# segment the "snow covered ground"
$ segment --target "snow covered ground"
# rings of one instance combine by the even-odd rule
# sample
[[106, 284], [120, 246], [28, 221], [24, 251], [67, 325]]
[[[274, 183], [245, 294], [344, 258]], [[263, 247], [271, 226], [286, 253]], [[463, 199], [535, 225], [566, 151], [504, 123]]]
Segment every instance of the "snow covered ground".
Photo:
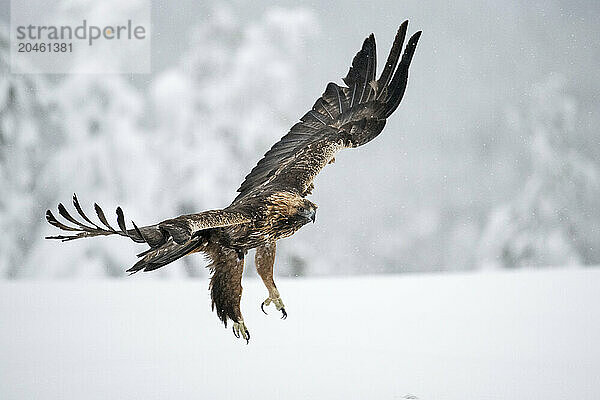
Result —
[[284, 322], [273, 309], [267, 317], [258, 308], [266, 293], [258, 280], [245, 279], [243, 310], [253, 338], [248, 346], [224, 329], [209, 308], [206, 281], [165, 281], [133, 277], [124, 281], [0, 282], [0, 399], [401, 399], [410, 394], [422, 399], [597, 399], [600, 394], [600, 269], [487, 273], [278, 280], [290, 316]]

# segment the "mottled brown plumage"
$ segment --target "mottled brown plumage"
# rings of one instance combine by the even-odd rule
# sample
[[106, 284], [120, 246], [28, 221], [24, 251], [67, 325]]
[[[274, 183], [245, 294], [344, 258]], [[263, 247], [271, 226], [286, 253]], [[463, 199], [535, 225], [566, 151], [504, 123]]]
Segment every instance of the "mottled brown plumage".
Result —
[[46, 215], [49, 223], [72, 234], [48, 237], [65, 241], [86, 237], [117, 234], [148, 245], [150, 249], [138, 254], [139, 260], [128, 272], [149, 271], [157, 269], [191, 253], [202, 252], [212, 261], [209, 267], [212, 273], [210, 288], [213, 309], [226, 326], [229, 319], [234, 322], [234, 334], [249, 340], [249, 332], [243, 321], [240, 305], [242, 290], [241, 282], [244, 265], [244, 257], [248, 250], [256, 248], [256, 268], [269, 292], [269, 297], [263, 302], [263, 306], [273, 303], [287, 317], [286, 312], [273, 278], [273, 268], [277, 240], [290, 236], [308, 222], [314, 222], [317, 206], [305, 198], [314, 189], [313, 180], [323, 167], [335, 161], [335, 154], [341, 149], [361, 146], [373, 139], [383, 130], [386, 120], [400, 104], [407, 84], [408, 71], [421, 31], [413, 35], [402, 53], [407, 27], [407, 21], [400, 26], [381, 76], [376, 80], [376, 49], [374, 35], [370, 35], [354, 58], [350, 70], [344, 79], [345, 87], [329, 82], [324, 93], [313, 106], [287, 134], [270, 149], [246, 177], [238, 190], [239, 194], [228, 207], [174, 218], [150, 226], [126, 228], [122, 210], [117, 207], [117, 229], [112, 228], [99, 205], [94, 205], [97, 216], [103, 226], [94, 223], [83, 211], [75, 195], [72, 203], [82, 220], [72, 217], [61, 203], [58, 207], [59, 214], [73, 225], [60, 223], [49, 210]]

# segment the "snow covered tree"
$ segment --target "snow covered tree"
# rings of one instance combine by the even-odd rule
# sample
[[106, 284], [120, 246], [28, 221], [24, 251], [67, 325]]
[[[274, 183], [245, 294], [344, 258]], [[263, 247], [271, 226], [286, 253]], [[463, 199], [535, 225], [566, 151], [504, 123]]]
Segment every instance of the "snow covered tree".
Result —
[[[57, 201], [69, 206], [71, 196], [76, 192], [83, 206], [91, 208], [93, 202], [97, 202], [109, 209], [121, 204], [127, 214], [127, 218], [142, 222], [152, 222], [158, 215], [166, 216], [165, 207], [155, 201], [155, 193], [160, 190], [160, 184], [157, 180], [159, 165], [153, 161], [146, 144], [153, 139], [143, 130], [142, 121], [144, 106], [142, 94], [121, 75], [101, 75], [73, 74], [65, 77], [53, 90], [65, 132], [63, 140], [58, 144], [46, 169], [46, 180], [54, 189], [54, 203], [48, 206], [55, 209]], [[58, 251], [56, 242], [41, 242], [31, 256], [30, 263], [44, 266], [39, 274], [47, 276], [98, 275], [123, 276], [125, 267], [133, 261], [131, 254], [138, 248], [128, 241], [107, 239], [68, 244], [60, 247], [61, 259], [44, 259], [46, 253]], [[56, 233], [52, 227], [47, 226], [45, 233]]]
[[531, 169], [522, 186], [513, 200], [492, 212], [480, 243], [478, 260], [485, 266], [517, 267], [586, 264], [599, 262], [597, 245], [600, 239], [600, 212], [596, 204], [600, 194], [599, 166], [597, 162], [587, 157], [574, 140], [574, 124], [578, 116], [577, 102], [568, 94], [565, 80], [559, 77], [553, 77], [546, 82], [534, 88], [530, 104], [512, 112], [514, 124], [528, 144]]
[[47, 85], [39, 75], [19, 75], [10, 73], [7, 31], [0, 30], [0, 217], [0, 230], [6, 233], [0, 239], [0, 270], [3, 276], [11, 278], [30, 275], [33, 269], [27, 267], [27, 255], [40, 239], [42, 234], [44, 206], [52, 196], [52, 190], [44, 180], [42, 172], [50, 160], [51, 154], [48, 150], [59, 140], [61, 133], [59, 121], [53, 111], [56, 105], [46, 91]]

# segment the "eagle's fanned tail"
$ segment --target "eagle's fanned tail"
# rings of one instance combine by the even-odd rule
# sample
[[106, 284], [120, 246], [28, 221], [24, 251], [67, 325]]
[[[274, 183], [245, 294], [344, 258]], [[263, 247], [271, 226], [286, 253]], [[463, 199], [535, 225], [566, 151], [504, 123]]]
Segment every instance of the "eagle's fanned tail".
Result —
[[137, 255], [140, 259], [130, 268], [125, 271], [133, 274], [142, 271], [146, 272], [155, 270], [168, 264], [194, 251], [203, 245], [202, 237], [198, 236], [188, 241], [186, 244], [182, 245], [175, 243], [171, 238], [163, 245], [157, 248], [151, 248]]

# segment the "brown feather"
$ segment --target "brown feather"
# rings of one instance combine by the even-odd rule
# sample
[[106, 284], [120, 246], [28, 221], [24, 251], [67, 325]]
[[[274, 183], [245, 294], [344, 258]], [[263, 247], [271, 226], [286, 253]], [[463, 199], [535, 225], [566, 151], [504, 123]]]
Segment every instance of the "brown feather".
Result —
[[213, 262], [209, 265], [212, 275], [209, 286], [211, 294], [212, 309], [216, 311], [217, 315], [227, 328], [228, 319], [238, 323], [242, 320], [242, 316], [240, 308], [240, 304], [242, 293], [242, 287], [241, 282], [244, 265], [244, 258], [239, 258], [237, 253], [233, 250], [212, 246], [207, 249], [208, 256]]

